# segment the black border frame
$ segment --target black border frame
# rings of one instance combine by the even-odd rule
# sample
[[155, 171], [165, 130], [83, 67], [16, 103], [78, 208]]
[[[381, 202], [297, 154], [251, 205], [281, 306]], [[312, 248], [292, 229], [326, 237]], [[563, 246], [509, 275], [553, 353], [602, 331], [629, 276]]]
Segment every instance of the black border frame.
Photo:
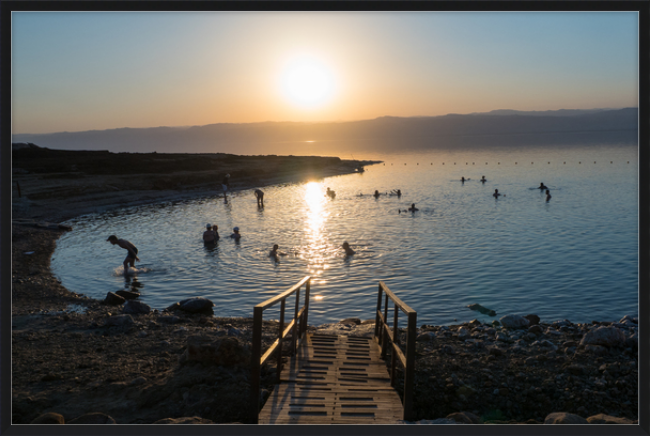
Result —
[[[646, 0], [619, 1], [397, 1], [302, 1], [18, 1], [4, 1], [0, 4], [1, 100], [0, 198], [2, 203], [0, 243], [0, 340], [2, 351], [0, 355], [0, 435], [48, 435], [52, 434], [93, 435], [199, 435], [216, 433], [220, 435], [284, 435], [309, 433], [313, 435], [391, 435], [395, 434], [422, 435], [432, 434], [441, 435], [515, 435], [519, 434], [540, 435], [650, 435], [650, 364], [649, 360], [650, 306], [648, 263], [650, 256], [648, 241], [650, 234], [648, 197], [650, 193], [650, 143], [649, 139], [650, 115], [649, 108], [650, 98], [650, 2]], [[11, 292], [11, 127], [11, 13], [15, 11], [62, 11], [67, 10], [90, 11], [400, 11], [518, 11], [534, 12], [555, 11], [639, 11], [639, 306], [639, 333], [641, 340], [639, 346], [639, 425], [630, 426], [610, 425], [566, 426], [519, 425], [441, 426], [417, 425], [383, 426], [345, 425], [273, 426], [234, 425], [202, 426], [137, 425], [101, 426], [77, 425], [71, 426], [11, 425]]]

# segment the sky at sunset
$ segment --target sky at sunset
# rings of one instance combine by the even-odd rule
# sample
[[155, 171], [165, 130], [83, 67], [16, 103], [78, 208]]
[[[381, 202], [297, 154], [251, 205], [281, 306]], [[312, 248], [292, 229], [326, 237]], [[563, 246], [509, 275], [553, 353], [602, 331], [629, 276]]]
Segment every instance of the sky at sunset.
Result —
[[454, 113], [486, 112], [497, 109], [540, 110], [638, 107], [638, 13], [632, 12], [108, 12], [12, 12], [12, 133], [43, 133], [137, 127], [177, 126], [274, 121], [349, 121], [388, 116], [433, 116]]

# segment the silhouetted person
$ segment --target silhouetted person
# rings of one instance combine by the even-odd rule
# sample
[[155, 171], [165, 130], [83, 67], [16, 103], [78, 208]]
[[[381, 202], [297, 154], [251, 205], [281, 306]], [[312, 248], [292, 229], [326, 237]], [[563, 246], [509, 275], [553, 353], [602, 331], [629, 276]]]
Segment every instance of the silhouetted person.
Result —
[[493, 195], [496, 199], [497, 198], [502, 195], [498, 192], [498, 189], [495, 189], [495, 191]]
[[113, 245], [117, 245], [124, 249], [128, 250], [128, 253], [123, 263], [124, 270], [125, 275], [128, 271], [129, 264], [132, 268], [136, 260], [139, 261], [141, 260], [137, 257], [138, 249], [130, 242], [124, 239], [118, 239], [114, 234], [108, 237], [107, 241], [110, 241]]
[[379, 190], [376, 190], [373, 195], [376, 199], [379, 198], [380, 194], [378, 191]]
[[415, 212], [419, 210], [419, 209], [416, 208], [414, 202], [409, 209], [406, 209], [411, 212]]
[[203, 235], [203, 239], [204, 243], [209, 244], [215, 243], [217, 241], [218, 237], [218, 236], [213, 229], [211, 224], [207, 224], [206, 226], [206, 230]]
[[224, 202], [227, 203], [227, 194], [229, 187], [230, 174], [226, 174], [222, 182], [222, 188], [224, 195]]
[[463, 177], [461, 177], [461, 182], [464, 183], [466, 179]]
[[543, 183], [540, 183], [540, 185], [538, 189], [543, 190], [548, 190], [548, 186], [547, 188]]
[[483, 183], [484, 183], [488, 180], [484, 177], [486, 176], [482, 176], [481, 180], [479, 180]]
[[277, 261], [278, 256], [284, 256], [288, 253], [286, 253], [279, 251], [278, 252], [279, 246], [276, 244], [275, 243], [272, 249], [269, 254], [270, 257], [274, 257]]
[[233, 233], [229, 236], [232, 238], [236, 240], [237, 241], [241, 238], [241, 234], [239, 233], [239, 229], [238, 227], [234, 227], [233, 229]]
[[326, 195], [333, 199], [336, 195], [335, 191], [329, 189], [331, 188], [327, 187]]
[[546, 192], [546, 201], [548, 202], [551, 198], [550, 190], [547, 189]]
[[254, 193], [256, 197], [258, 206], [264, 206], [263, 198], [264, 196], [264, 192], [259, 189], [255, 189]]
[[351, 249], [348, 243], [346, 242], [345, 241], [342, 245], [342, 247], [345, 251], [346, 256], [349, 256], [355, 254], [355, 251]]

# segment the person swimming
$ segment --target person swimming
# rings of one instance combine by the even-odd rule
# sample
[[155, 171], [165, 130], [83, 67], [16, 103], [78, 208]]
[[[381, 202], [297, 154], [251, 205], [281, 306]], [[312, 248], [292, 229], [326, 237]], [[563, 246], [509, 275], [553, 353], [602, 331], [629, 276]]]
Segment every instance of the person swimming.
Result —
[[550, 190], [547, 189], [546, 192], [546, 201], [548, 202], [551, 198]]
[[355, 254], [355, 251], [351, 249], [347, 241], [342, 244], [342, 247], [345, 251], [346, 256], [349, 256]]
[[498, 189], [495, 189], [495, 191], [493, 195], [496, 199], [497, 198], [502, 195], [498, 192]]
[[543, 190], [549, 190], [547, 189], [549, 188], [542, 183], [544, 182], [540, 183], [540, 185], [538, 189]]
[[378, 190], [375, 190], [374, 194], [373, 195], [376, 199], [380, 196], [380, 192], [379, 194]]

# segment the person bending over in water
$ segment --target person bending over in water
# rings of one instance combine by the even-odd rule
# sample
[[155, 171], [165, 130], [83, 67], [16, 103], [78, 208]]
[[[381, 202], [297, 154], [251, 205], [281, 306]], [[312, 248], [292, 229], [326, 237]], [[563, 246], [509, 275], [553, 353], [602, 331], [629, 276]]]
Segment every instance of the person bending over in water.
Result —
[[126, 240], [122, 239], [118, 239], [114, 234], [108, 237], [107, 241], [111, 242], [111, 244], [120, 246], [122, 248], [127, 250], [128, 254], [123, 263], [125, 275], [128, 271], [129, 265], [134, 268], [134, 264], [136, 260], [139, 261], [141, 260], [137, 257], [138, 249], [130, 242]]
[[239, 233], [239, 229], [238, 227], [234, 227], [233, 230], [234, 233], [233, 233], [229, 236], [237, 241], [241, 238], [241, 234]]
[[495, 191], [493, 195], [496, 199], [497, 198], [502, 195], [498, 192], [498, 189], [495, 189]]
[[540, 183], [540, 185], [538, 189], [543, 190], [548, 190], [548, 186], [547, 188], [543, 183], [544, 182]]
[[548, 202], [551, 198], [550, 190], [547, 189], [546, 192], [546, 201]]
[[345, 251], [346, 256], [349, 256], [355, 254], [355, 251], [351, 249], [347, 241], [342, 244], [342, 247]]
[[259, 189], [255, 189], [254, 193], [257, 199], [257, 205], [263, 207], [264, 205], [263, 199], [264, 195], [264, 192]]
[[208, 244], [215, 243], [219, 237], [218, 235], [211, 225], [212, 224], [207, 224], [206, 226], [206, 230], [203, 235], [203, 239], [204, 243]]

